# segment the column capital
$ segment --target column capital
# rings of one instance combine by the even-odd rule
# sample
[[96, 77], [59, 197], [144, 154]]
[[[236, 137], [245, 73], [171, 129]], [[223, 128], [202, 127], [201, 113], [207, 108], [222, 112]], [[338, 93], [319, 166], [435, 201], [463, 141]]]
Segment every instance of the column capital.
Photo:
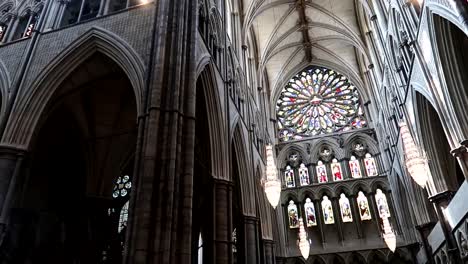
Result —
[[12, 146], [4, 145], [0, 145], [0, 157], [3, 156], [22, 156], [26, 155], [28, 151], [25, 149], [19, 148]]
[[454, 192], [452, 191], [446, 190], [448, 191], [441, 192], [429, 197], [428, 197], [430, 202], [433, 203], [434, 203], [439, 206], [440, 205], [448, 205], [450, 201], [453, 197], [454, 196]]

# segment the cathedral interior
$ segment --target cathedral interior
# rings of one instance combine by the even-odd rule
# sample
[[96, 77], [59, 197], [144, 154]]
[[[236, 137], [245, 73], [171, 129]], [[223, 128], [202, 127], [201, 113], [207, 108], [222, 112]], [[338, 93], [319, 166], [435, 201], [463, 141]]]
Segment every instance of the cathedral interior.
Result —
[[0, 264], [244, 264], [468, 264], [468, 1], [464, 0], [0, 0]]

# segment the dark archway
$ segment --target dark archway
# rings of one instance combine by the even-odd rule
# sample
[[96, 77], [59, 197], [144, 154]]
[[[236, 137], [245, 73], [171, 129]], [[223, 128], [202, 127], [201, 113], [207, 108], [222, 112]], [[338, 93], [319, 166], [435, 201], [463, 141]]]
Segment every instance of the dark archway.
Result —
[[[135, 150], [137, 126], [137, 112], [135, 96], [129, 80], [121, 68], [112, 60], [100, 53], [95, 53], [74, 70], [61, 84], [51, 99], [47, 102], [31, 144], [31, 153], [24, 169], [20, 184], [21, 192], [17, 197], [11, 215], [12, 228], [8, 235], [7, 242], [13, 263], [121, 263], [126, 228], [119, 228], [119, 220], [122, 200], [112, 198], [115, 180], [124, 175], [131, 177], [133, 170], [133, 157]], [[111, 210], [119, 210], [115, 215]]]
[[239, 159], [242, 158], [238, 156], [234, 142], [232, 142], [231, 147], [231, 171], [233, 188], [232, 189], [232, 248], [233, 264], [238, 264], [245, 263], [246, 256], [245, 251], [245, 245], [244, 218], [242, 206], [242, 201], [240, 173], [240, 166]]
[[435, 33], [440, 61], [445, 78], [447, 88], [454, 106], [455, 113], [464, 129], [468, 128], [468, 120], [467, 116], [468, 108], [468, 75], [466, 74], [468, 71], [468, 36], [457, 26], [448, 20], [438, 15], [434, 14], [433, 17]]
[[436, 179], [434, 180], [437, 191], [442, 192], [448, 189], [452, 191], [457, 191], [465, 179], [463, 174], [455, 158], [450, 153], [450, 147], [439, 116], [437, 112], [428, 100], [421, 94], [417, 92], [416, 95], [416, 100], [418, 112], [418, 116], [421, 129], [420, 133], [424, 147], [430, 161], [429, 166], [433, 175]]
[[214, 230], [213, 225], [213, 197], [213, 185], [211, 161], [210, 133], [209, 133], [207, 105], [204, 93], [205, 86], [200, 78], [197, 82], [196, 101], [196, 115], [195, 144], [194, 177], [192, 225], [192, 263], [212, 263]]

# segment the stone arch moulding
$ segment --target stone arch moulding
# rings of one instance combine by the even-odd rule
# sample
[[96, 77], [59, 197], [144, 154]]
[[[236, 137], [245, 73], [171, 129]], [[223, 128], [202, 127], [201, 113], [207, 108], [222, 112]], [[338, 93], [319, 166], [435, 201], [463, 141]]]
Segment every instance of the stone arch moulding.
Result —
[[[256, 210], [255, 199], [252, 199], [248, 196], [255, 192], [255, 188], [253, 178], [248, 176], [251, 175], [250, 168], [250, 156], [245, 147], [247, 146], [246, 141], [241, 128], [240, 123], [238, 123], [235, 128], [232, 141], [235, 152], [237, 156], [238, 168], [239, 187], [241, 195], [242, 208], [244, 215], [252, 216], [256, 216]], [[233, 175], [230, 176], [231, 180], [233, 179]]]
[[0, 104], [1, 102], [0, 111], [0, 117], [4, 117], [3, 116], [6, 110], [6, 106], [8, 102], [9, 94], [9, 92], [8, 92], [11, 82], [10, 76], [8, 71], [2, 60], [0, 60]]
[[349, 157], [352, 155], [352, 144], [356, 142], [356, 141], [360, 141], [365, 144], [366, 144], [367, 148], [367, 152], [368, 152], [373, 156], [374, 156], [380, 153], [378, 144], [375, 139], [373, 139], [370, 135], [363, 133], [354, 133], [354, 134], [344, 140], [344, 147], [346, 152], [344, 156]]
[[432, 15], [432, 13], [437, 14], [444, 18], [448, 20], [458, 27], [468, 36], [468, 25], [464, 20], [463, 15], [458, 13], [458, 9], [455, 6], [454, 1], [444, 0], [426, 0], [425, 5], [426, 9], [429, 14], [427, 15]]
[[288, 146], [280, 151], [277, 158], [277, 167], [279, 168], [283, 168], [285, 167], [287, 162], [286, 159], [287, 159], [289, 154], [294, 151], [298, 153], [302, 158], [302, 162], [307, 165], [310, 161], [309, 156], [303, 146], [302, 146], [298, 144], [289, 144]]
[[113, 60], [126, 73], [134, 91], [137, 107], [137, 112], [139, 116], [143, 114], [144, 109], [142, 104], [143, 98], [145, 67], [142, 59], [132, 47], [124, 40], [113, 33], [98, 27], [93, 27], [74, 41], [49, 63], [32, 83], [29, 90], [24, 92], [21, 98], [15, 105], [13, 111], [19, 114], [17, 119], [9, 121], [6, 131], [2, 139], [2, 144], [25, 149], [29, 149], [30, 141], [44, 109], [47, 104], [43, 102], [48, 102], [60, 85], [79, 65], [96, 53], [101, 53]]
[[230, 167], [225, 162], [229, 159], [226, 155], [228, 147], [226, 145], [223, 140], [225, 127], [222, 114], [223, 112], [220, 103], [222, 101], [219, 96], [217, 84], [215, 77], [213, 66], [212, 64], [207, 64], [197, 77], [201, 80], [203, 87], [203, 94], [198, 94], [195, 96], [204, 96], [207, 110], [209, 131], [210, 135], [212, 172], [213, 176], [217, 178], [227, 177], [229, 174], [228, 168]]
[[343, 159], [345, 156], [343, 151], [340, 147], [340, 145], [334, 137], [324, 137], [317, 141], [314, 145], [310, 150], [310, 158], [311, 162], [317, 162], [319, 158], [319, 151], [320, 151], [322, 147], [327, 147], [332, 151], [334, 156], [339, 160]]

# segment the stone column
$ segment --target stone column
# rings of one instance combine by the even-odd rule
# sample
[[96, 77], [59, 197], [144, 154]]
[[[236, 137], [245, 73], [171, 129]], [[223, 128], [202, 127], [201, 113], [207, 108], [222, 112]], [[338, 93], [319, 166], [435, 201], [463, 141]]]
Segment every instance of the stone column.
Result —
[[17, 192], [16, 184], [19, 176], [25, 151], [8, 147], [0, 147], [0, 213], [0, 224], [4, 226], [7, 224], [10, 212], [15, 195], [19, 195]]
[[213, 248], [214, 254], [213, 260], [217, 263], [230, 263], [232, 251], [232, 233], [231, 229], [232, 215], [232, 185], [230, 182], [222, 180], [214, 180], [214, 208], [213, 206], [214, 213], [214, 244]]
[[326, 239], [324, 235], [324, 231], [323, 228], [325, 225], [323, 217], [323, 213], [321, 205], [321, 200], [319, 199], [315, 199], [313, 200], [315, 207], [316, 219], [317, 223], [317, 227], [319, 228], [322, 245], [322, 247], [324, 247], [326, 242]]
[[433, 203], [436, 210], [436, 213], [444, 235], [447, 246], [448, 256], [450, 260], [450, 263], [462, 263], [456, 241], [454, 236], [451, 231], [451, 227], [445, 218], [443, 211], [448, 205], [453, 197], [453, 193], [450, 191], [446, 191], [437, 194], [433, 196], [429, 197], [430, 202]]
[[354, 194], [349, 196], [353, 217], [353, 221], [356, 227], [358, 234], [358, 238], [363, 238], [364, 236], [362, 230], [362, 225], [361, 227], [362, 222], [360, 218], [360, 215], [358, 206], [356, 198], [356, 194], [355, 196]]
[[460, 167], [462, 171], [465, 176], [465, 180], [468, 180], [468, 139], [467, 139], [460, 141], [460, 146], [456, 148], [451, 150], [450, 152], [458, 161], [460, 165]]
[[[155, 1], [149, 4], [154, 5], [154, 31], [150, 41], [151, 47], [148, 61], [143, 104], [143, 112], [138, 121], [138, 136], [135, 159], [134, 182], [135, 192], [130, 201], [129, 218], [124, 263], [139, 264], [183, 264], [191, 262], [193, 183], [195, 128], [196, 78], [197, 1], [189, 0], [173, 0], [169, 1]], [[222, 192], [219, 186], [217, 192]], [[222, 211], [222, 206], [216, 208]]]
[[250, 263], [254, 264], [260, 262], [259, 257], [259, 253], [258, 222], [259, 222], [258, 218], [249, 216], [244, 216], [245, 243], [245, 257], [246, 263]]
[[338, 230], [339, 238], [342, 244], [344, 240], [342, 221], [341, 212], [339, 202], [337, 197], [332, 197], [334, 198], [330, 198], [332, 202], [333, 207], [333, 211], [335, 220], [335, 225], [337, 226]]
[[366, 196], [368, 200], [369, 205], [373, 220], [376, 224], [377, 229], [381, 237], [382, 232], [382, 228], [380, 224], [380, 218], [375, 200], [375, 193], [371, 192], [369, 192]]
[[274, 250], [274, 241], [272, 240], [264, 239], [263, 242], [264, 248], [265, 264], [273, 264], [275, 263]]

